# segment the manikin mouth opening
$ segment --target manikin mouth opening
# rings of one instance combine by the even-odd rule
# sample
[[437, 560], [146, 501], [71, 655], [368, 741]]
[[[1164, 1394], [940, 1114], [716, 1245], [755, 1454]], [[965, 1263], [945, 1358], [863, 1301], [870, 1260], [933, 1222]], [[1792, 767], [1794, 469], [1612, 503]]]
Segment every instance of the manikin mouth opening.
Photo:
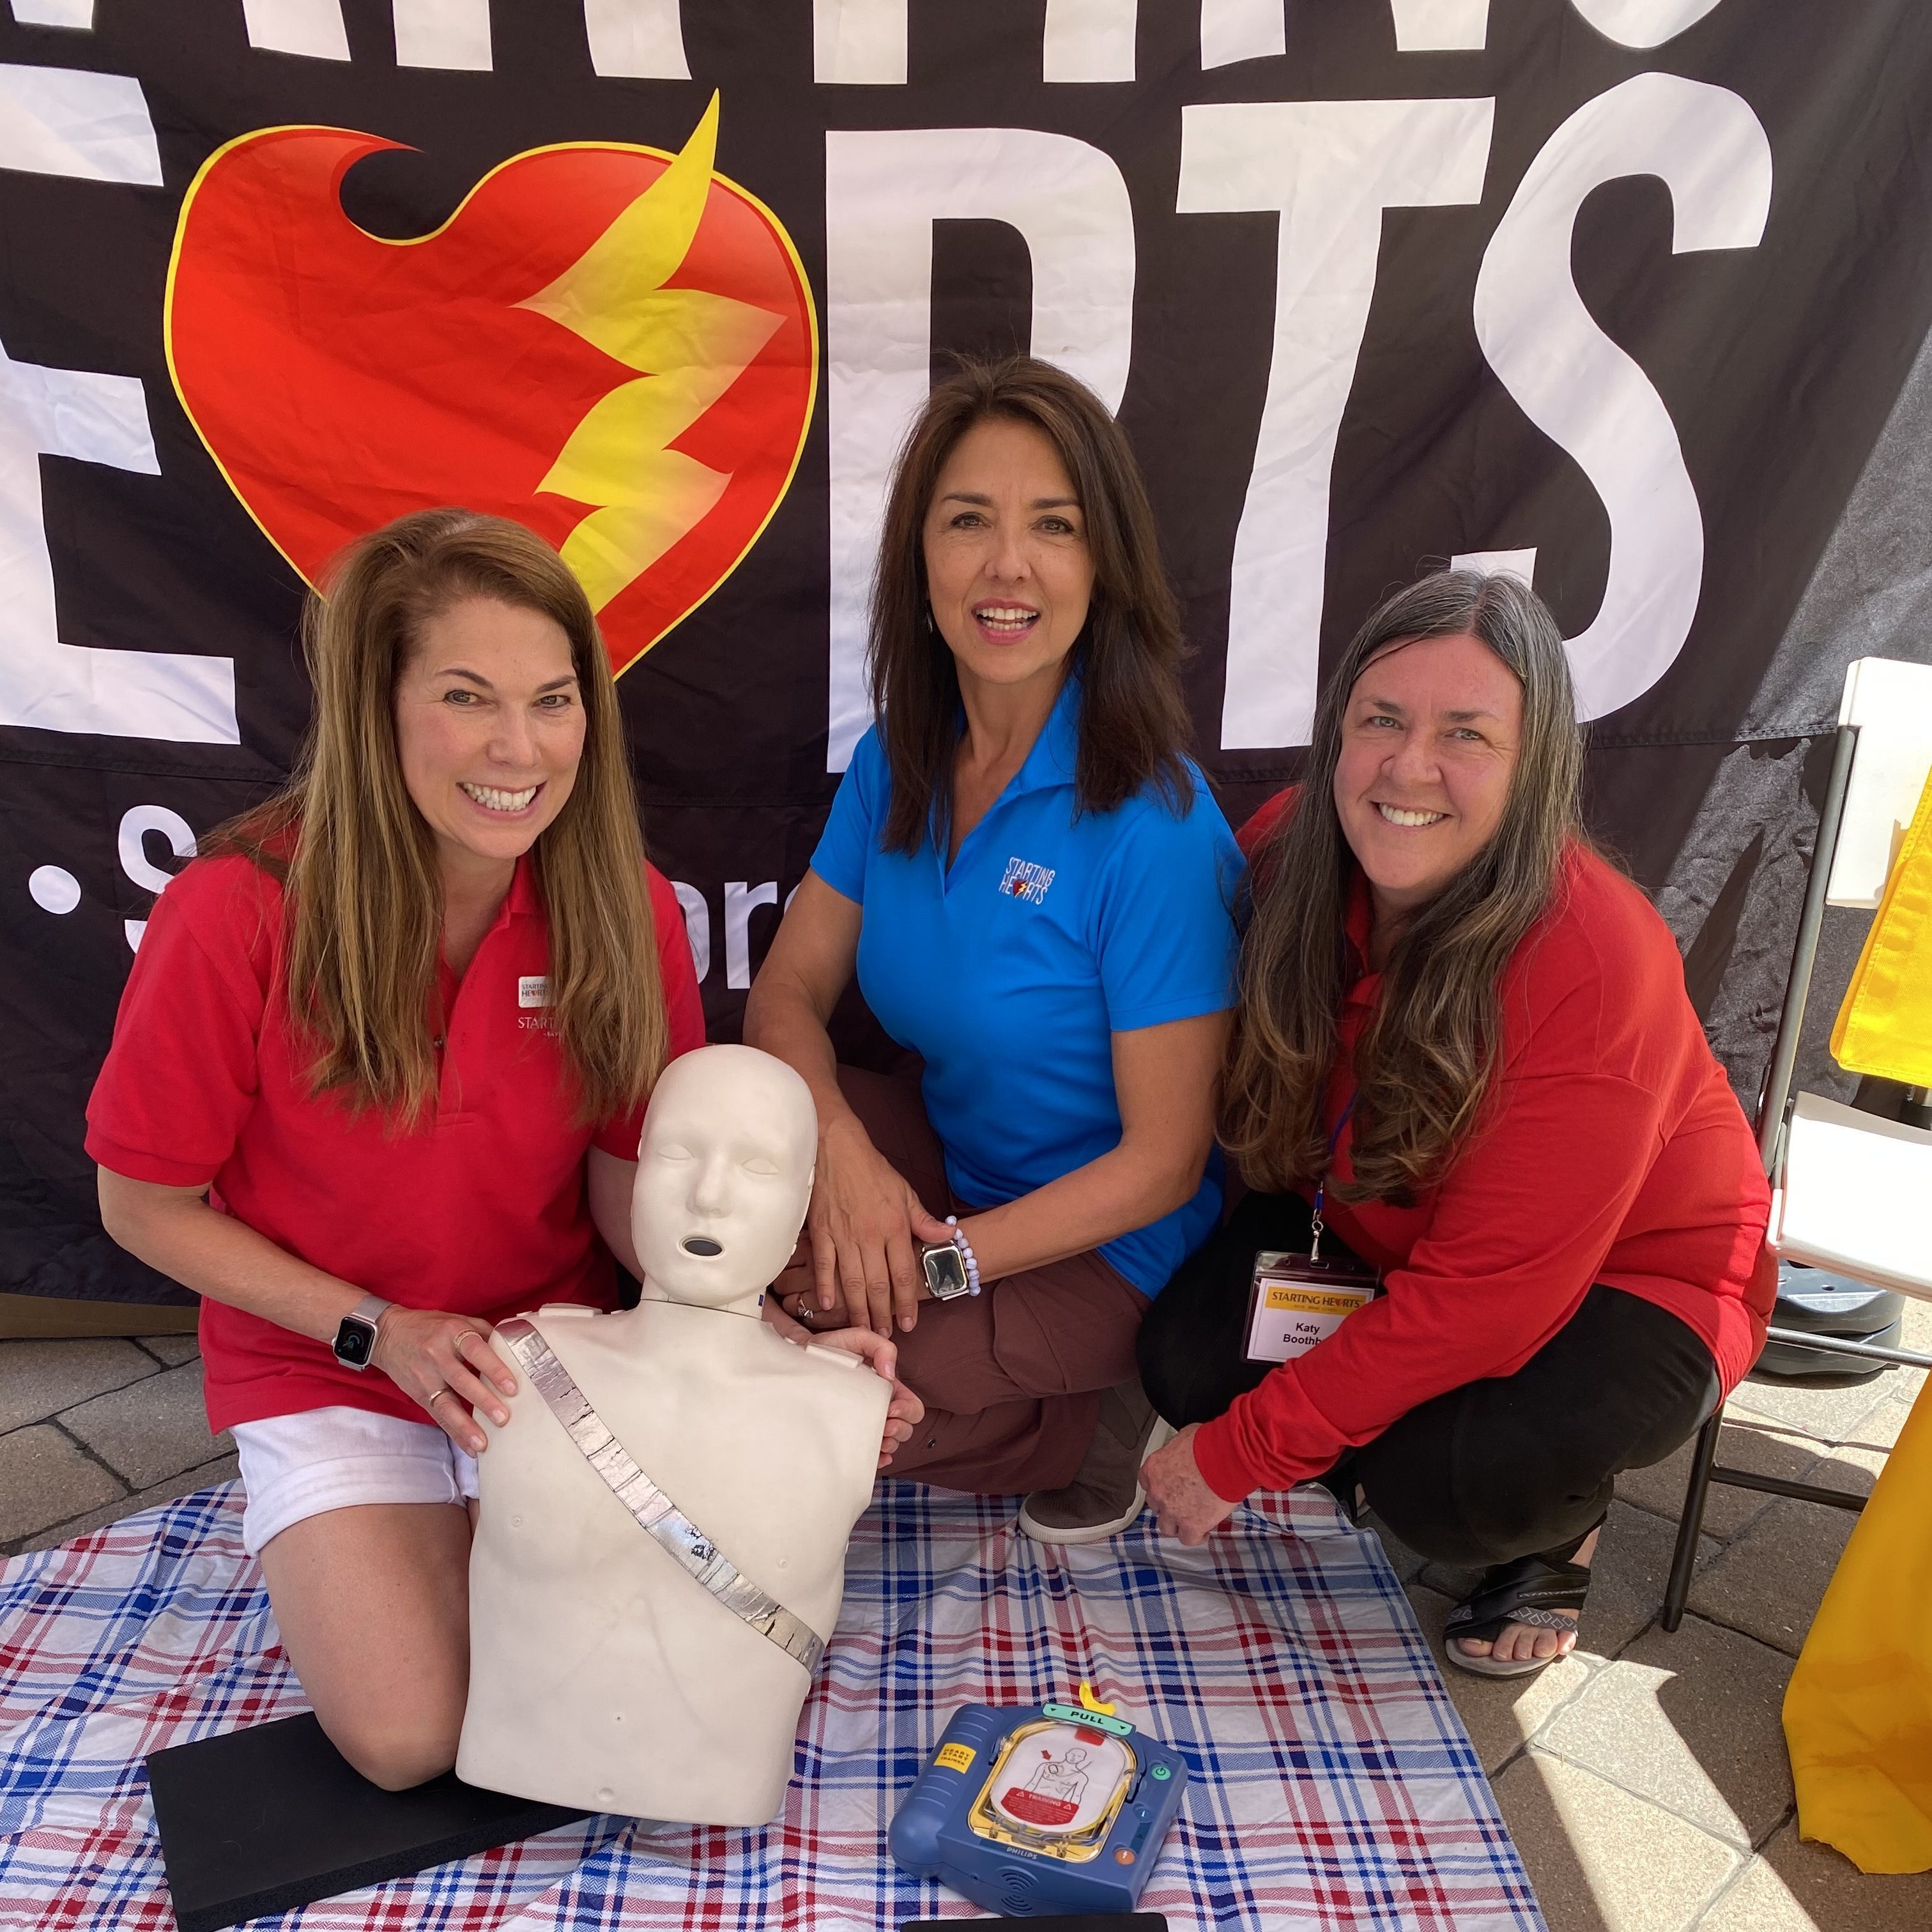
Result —
[[685, 1238], [680, 1244], [685, 1252], [695, 1256], [714, 1257], [723, 1252], [722, 1244], [712, 1238], [693, 1234]]

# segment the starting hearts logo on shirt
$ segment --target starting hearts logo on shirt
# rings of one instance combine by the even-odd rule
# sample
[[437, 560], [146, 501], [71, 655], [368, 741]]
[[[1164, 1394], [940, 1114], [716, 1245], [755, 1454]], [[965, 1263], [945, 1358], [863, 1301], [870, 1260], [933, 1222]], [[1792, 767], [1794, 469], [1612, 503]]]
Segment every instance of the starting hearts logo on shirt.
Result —
[[1042, 902], [1055, 875], [1055, 868], [1046, 868], [1015, 856], [1008, 860], [999, 888], [1001, 895], [1018, 898], [1036, 905]]
[[769, 208], [712, 170], [719, 103], [716, 96], [680, 153], [604, 142], [567, 145], [520, 153], [486, 175], [441, 228], [406, 242], [374, 237], [346, 218], [339, 189], [356, 162], [400, 143], [322, 126], [266, 128], [230, 142], [205, 164], [184, 202], [169, 278], [166, 327], [170, 368], [184, 406], [232, 489], [273, 542], [311, 584], [345, 543], [408, 511], [454, 504], [518, 519], [554, 542], [586, 586], [618, 671], [638, 658], [731, 574], [783, 498], [796, 468], [816, 392], [817, 326], [809, 286], [789, 236]]

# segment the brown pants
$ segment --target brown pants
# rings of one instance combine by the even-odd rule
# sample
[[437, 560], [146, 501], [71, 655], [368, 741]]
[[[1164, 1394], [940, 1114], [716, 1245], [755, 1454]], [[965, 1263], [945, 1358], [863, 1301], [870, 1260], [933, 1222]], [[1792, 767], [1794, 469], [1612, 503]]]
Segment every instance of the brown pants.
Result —
[[[1136, 1376], [1135, 1343], [1149, 1300], [1094, 1251], [988, 1282], [980, 1296], [920, 1303], [915, 1328], [897, 1335], [900, 1378], [926, 1403], [926, 1419], [885, 1472], [970, 1492], [1004, 1493], [1061, 1486], [1075, 1475], [1095, 1432], [1100, 1392]], [[926, 1118], [916, 1074], [886, 1076], [841, 1066], [840, 1088], [880, 1152], [913, 1186], [927, 1210], [939, 1216], [969, 1212], [954, 1198], [946, 1180], [941, 1144]]]

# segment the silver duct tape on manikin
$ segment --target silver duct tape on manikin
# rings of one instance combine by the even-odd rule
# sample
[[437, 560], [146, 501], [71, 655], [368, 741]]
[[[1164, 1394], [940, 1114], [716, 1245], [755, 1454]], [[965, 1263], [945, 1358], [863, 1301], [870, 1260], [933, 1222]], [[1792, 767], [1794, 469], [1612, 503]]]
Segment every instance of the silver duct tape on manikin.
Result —
[[494, 1333], [505, 1342], [536, 1389], [585, 1459], [648, 1535], [692, 1578], [731, 1612], [800, 1664], [809, 1676], [814, 1673], [824, 1651], [824, 1640], [743, 1574], [649, 1477], [608, 1428], [568, 1371], [531, 1322], [519, 1317], [497, 1324]]

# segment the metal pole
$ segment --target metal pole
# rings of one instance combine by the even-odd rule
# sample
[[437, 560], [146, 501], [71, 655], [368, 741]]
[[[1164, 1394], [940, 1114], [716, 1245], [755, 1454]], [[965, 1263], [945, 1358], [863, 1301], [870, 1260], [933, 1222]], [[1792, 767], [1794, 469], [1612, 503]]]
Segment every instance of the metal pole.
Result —
[[[1821, 1487], [1781, 1478], [1772, 1478], [1718, 1466], [1711, 1469], [1711, 1480], [1732, 1486], [1838, 1508], [1856, 1514], [1862, 1511], [1866, 1498], [1842, 1490]], [[1666, 1624], [1666, 1630], [1674, 1629], [1675, 1624]]]
[[1721, 1405], [1701, 1427], [1697, 1438], [1660, 1622], [1665, 1633], [1674, 1633], [1681, 1624], [1695, 1567], [1703, 1518], [1722, 1418]]
[[1921, 1353], [1771, 1325], [1766, 1330], [1767, 1340], [1798, 1348], [1815, 1354], [1852, 1356], [1911, 1367], [1932, 1369], [1932, 1358]]
[[1780, 1018], [1758, 1122], [1758, 1141], [1766, 1174], [1774, 1175], [1809, 988], [1818, 945], [1826, 897], [1858, 734], [1857, 727], [1840, 724], [1835, 731], [1833, 758], [1805, 890], [1785, 999]]

